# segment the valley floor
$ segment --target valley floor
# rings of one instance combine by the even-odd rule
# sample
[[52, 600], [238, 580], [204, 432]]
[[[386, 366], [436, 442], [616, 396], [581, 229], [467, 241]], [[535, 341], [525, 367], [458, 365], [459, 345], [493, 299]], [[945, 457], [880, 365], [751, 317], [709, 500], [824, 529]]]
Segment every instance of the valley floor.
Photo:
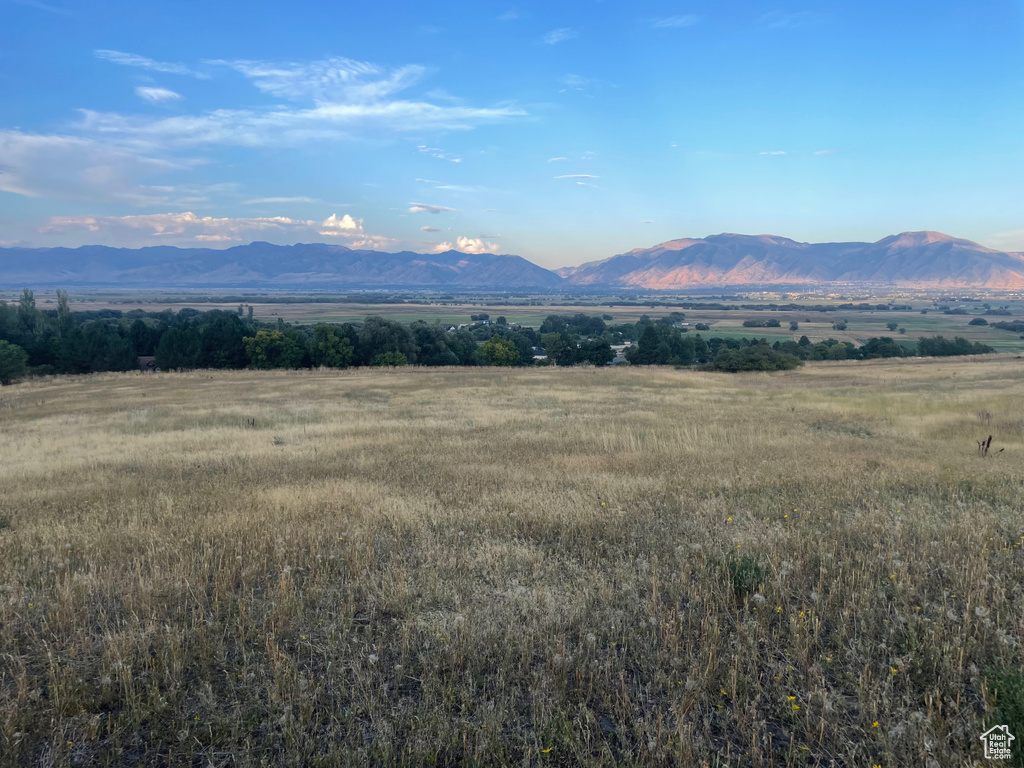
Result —
[[[98, 375], [32, 381], [0, 390], [0, 764], [147, 766], [519, 765], [954, 766], [980, 761], [982, 731], [1005, 723], [1024, 745], [1024, 367], [1018, 359], [989, 358], [814, 364], [783, 374], [726, 375], [662, 369], [446, 369]], [[976, 443], [990, 434], [995, 455], [981, 458]]]

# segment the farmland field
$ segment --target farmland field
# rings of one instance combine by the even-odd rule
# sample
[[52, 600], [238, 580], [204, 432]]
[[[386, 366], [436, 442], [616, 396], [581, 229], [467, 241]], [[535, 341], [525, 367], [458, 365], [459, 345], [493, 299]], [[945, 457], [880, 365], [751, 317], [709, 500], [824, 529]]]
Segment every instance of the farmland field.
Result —
[[[981, 761], [980, 733], [997, 723], [1024, 737], [1024, 365], [1008, 356], [816, 364], [782, 374], [725, 375], [658, 368], [432, 369], [100, 375], [36, 379], [0, 390], [0, 765], [217, 766], [505, 765], [958, 766]], [[979, 457], [976, 441], [990, 435], [994, 455]]]

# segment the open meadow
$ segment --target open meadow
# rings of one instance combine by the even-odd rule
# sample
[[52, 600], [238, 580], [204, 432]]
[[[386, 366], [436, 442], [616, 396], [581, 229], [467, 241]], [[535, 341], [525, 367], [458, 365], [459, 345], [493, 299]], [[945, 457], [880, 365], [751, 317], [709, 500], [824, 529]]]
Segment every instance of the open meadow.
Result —
[[[1024, 367], [1013, 356], [812, 364], [787, 373], [732, 375], [654, 368], [435, 369], [109, 374], [32, 380], [0, 390], [0, 765], [51, 766], [905, 766], [963, 766], [982, 760], [981, 732], [1001, 723], [1024, 740]], [[980, 457], [976, 441], [990, 435], [994, 455]]]

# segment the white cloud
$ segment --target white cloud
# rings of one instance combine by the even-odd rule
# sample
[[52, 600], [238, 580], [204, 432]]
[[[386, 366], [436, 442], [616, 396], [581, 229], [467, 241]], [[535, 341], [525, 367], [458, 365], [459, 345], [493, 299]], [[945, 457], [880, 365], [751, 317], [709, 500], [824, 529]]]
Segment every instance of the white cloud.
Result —
[[115, 202], [138, 205], [174, 204], [175, 187], [143, 185], [142, 179], [183, 169], [184, 165], [148, 156], [130, 150], [75, 136], [26, 134], [18, 131], [0, 131], [0, 190], [30, 197], [41, 197], [98, 202]]
[[328, 218], [321, 222], [319, 234], [324, 236], [341, 237], [348, 237], [355, 234], [363, 232], [363, 219], [354, 219], [351, 215], [346, 214], [340, 218], [336, 214], [332, 214]]
[[430, 248], [430, 253], [442, 253], [447, 251], [454, 250], [469, 254], [492, 254], [497, 252], [499, 248], [497, 244], [487, 242], [480, 238], [471, 238], [460, 236], [456, 240], [455, 244], [449, 241], [439, 243]]
[[569, 161], [568, 160], [570, 159], [566, 157], [553, 157], [547, 160], [548, 163]]
[[409, 212], [416, 213], [424, 213], [438, 214], [442, 212], [449, 212], [457, 210], [449, 207], [420, 203], [410, 202]]
[[[251, 61], [208, 62], [230, 67], [249, 78], [256, 88], [276, 98], [299, 103], [237, 109], [222, 108], [197, 114], [159, 118], [81, 110], [83, 118], [78, 128], [88, 134], [135, 146], [168, 148], [212, 144], [244, 146], [289, 145], [353, 139], [364, 136], [379, 137], [382, 132], [416, 132], [469, 130], [477, 126], [526, 116], [527, 112], [514, 106], [480, 107], [395, 98], [397, 93], [420, 80], [426, 70], [414, 64], [387, 71], [371, 63], [333, 58], [304, 64]], [[100, 51], [97, 55], [120, 63], [182, 73], [185, 65], [163, 63], [113, 51]], [[420, 151], [433, 152], [454, 163], [462, 160], [438, 148], [425, 147]]]
[[761, 155], [776, 156], [788, 155], [786, 151], [775, 150], [777, 151], [764, 151], [760, 152]]
[[[425, 102], [399, 101], [383, 101], [370, 103], [327, 103], [304, 109], [275, 107], [264, 110], [244, 109], [220, 109], [200, 115], [187, 115], [156, 119], [82, 110], [81, 130], [144, 146], [193, 146], [203, 144], [220, 144], [252, 147], [270, 145], [278, 146], [353, 139], [361, 135], [378, 135], [384, 131], [407, 132], [468, 130], [480, 124], [499, 122], [525, 115], [524, 111], [512, 107], [480, 108], [435, 105]], [[453, 162], [461, 162], [461, 158], [449, 158]]]
[[283, 203], [313, 203], [317, 202], [315, 199], [303, 196], [296, 197], [272, 197], [258, 198], [244, 201], [244, 204], [251, 205], [278, 204]]
[[698, 23], [699, 19], [696, 15], [689, 14], [687, 15], [677, 15], [655, 19], [651, 21], [653, 27], [660, 28], [683, 28], [693, 26]]
[[827, 149], [823, 150], [819, 150], [814, 152], [814, 154], [819, 156], [836, 154], [839, 150], [831, 149]]
[[437, 232], [441, 231], [439, 227], [429, 226], [422, 226], [420, 229], [425, 232]]
[[374, 64], [343, 58], [334, 57], [317, 61], [304, 63], [288, 62], [282, 63], [248, 60], [225, 61], [218, 60], [206, 63], [228, 66], [250, 79], [258, 89], [273, 96], [299, 102], [335, 103], [344, 102], [362, 103], [377, 101], [407, 88], [422, 79], [427, 71], [423, 66], [409, 65], [388, 71]]
[[495, 253], [499, 247], [496, 243], [485, 242], [482, 238], [471, 238], [460, 236], [456, 242], [456, 250], [466, 253], [476, 254], [487, 253]]
[[445, 160], [455, 163], [462, 163], [462, 158], [442, 149], [434, 147], [428, 147], [424, 145], [420, 145], [416, 148], [419, 152], [427, 154], [433, 158]]
[[561, 83], [567, 87], [582, 91], [590, 82], [590, 80], [581, 76], [574, 74], [569, 74], [561, 77]]
[[516, 20], [520, 18], [518, 10], [514, 8], [511, 8], [498, 16], [498, 20], [502, 22], [508, 22]]
[[173, 237], [177, 239], [210, 240], [215, 237], [218, 241], [242, 240], [244, 236], [271, 230], [285, 231], [307, 229], [316, 226], [316, 222], [282, 217], [256, 218], [224, 218], [200, 217], [191, 212], [121, 216], [63, 216], [51, 217], [46, 225], [40, 231], [46, 234], [62, 233], [71, 230], [83, 230], [94, 233], [133, 230], [157, 238]]
[[135, 90], [137, 95], [149, 102], [157, 104], [172, 101], [176, 101], [183, 98], [181, 95], [168, 89], [157, 87], [137, 87]]
[[440, 182], [435, 180], [420, 178], [415, 178], [415, 182], [419, 183], [432, 184], [439, 184]]
[[401, 240], [363, 232], [363, 221], [346, 215], [340, 218], [335, 214], [320, 222], [279, 216], [251, 218], [216, 218], [183, 212], [119, 216], [74, 216], [52, 217], [39, 232], [50, 235], [89, 232], [92, 239], [135, 247], [157, 243], [187, 246], [199, 243], [243, 243], [266, 238], [287, 242], [316, 241], [318, 235], [342, 238], [347, 246], [357, 248], [382, 249], [398, 245]]
[[578, 36], [578, 32], [572, 28], [567, 27], [551, 30], [542, 37], [542, 44], [552, 45], [572, 39]]
[[599, 178], [601, 177], [593, 175], [587, 174], [567, 174], [554, 177], [556, 179], [592, 179]]
[[112, 50], [99, 49], [94, 52], [97, 58], [121, 65], [141, 68], [162, 73], [184, 75], [195, 77], [199, 79], [208, 79], [209, 76], [204, 73], [198, 72], [181, 63], [167, 62], [160, 62], [140, 55]]

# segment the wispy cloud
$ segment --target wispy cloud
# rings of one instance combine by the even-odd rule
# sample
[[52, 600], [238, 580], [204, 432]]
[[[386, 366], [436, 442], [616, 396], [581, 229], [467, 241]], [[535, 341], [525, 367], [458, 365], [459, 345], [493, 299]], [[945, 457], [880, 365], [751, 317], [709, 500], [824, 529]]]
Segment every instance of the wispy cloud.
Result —
[[71, 11], [67, 9], [51, 5], [35, 0], [7, 0], [16, 5], [20, 5], [33, 8], [58, 15], [68, 16], [73, 15]]
[[0, 131], [0, 190], [25, 196], [137, 205], [174, 205], [176, 191], [171, 187], [146, 185], [144, 181], [183, 169], [184, 165], [89, 139], [74, 136], [29, 134], [18, 131]]
[[498, 16], [498, 20], [502, 22], [508, 22], [516, 20], [520, 18], [520, 14], [516, 8], [511, 8]]
[[445, 150], [438, 148], [421, 145], [417, 147], [418, 151], [426, 154], [437, 159], [446, 160], [455, 163], [461, 163], [463, 159], [454, 154]]
[[574, 38], [578, 36], [578, 32], [572, 28], [566, 27], [552, 30], [546, 33], [541, 39], [542, 43], [548, 45], [554, 45]]
[[565, 175], [560, 175], [553, 178], [558, 179], [594, 179], [601, 177], [593, 175], [587, 174], [567, 174]]
[[301, 102], [310, 101], [325, 103], [351, 102], [356, 103], [378, 101], [405, 89], [421, 80], [427, 71], [423, 66], [410, 65], [388, 70], [371, 63], [336, 57], [303, 63], [291, 62], [280, 63], [254, 60], [210, 60], [207, 64], [227, 66], [250, 79], [256, 88], [275, 97]]
[[194, 70], [182, 63], [168, 62], [161, 62], [136, 54], [113, 50], [99, 49], [94, 52], [97, 58], [121, 65], [141, 68], [161, 73], [191, 76], [200, 79], [208, 79], [209, 75]]
[[456, 209], [448, 207], [430, 204], [410, 202], [409, 212], [416, 213], [423, 213], [438, 214], [444, 212], [448, 212], [455, 211]]
[[431, 233], [436, 232], [440, 232], [441, 230], [439, 227], [429, 226], [423, 226], [420, 228], [422, 231]]
[[295, 197], [268, 197], [252, 199], [244, 201], [244, 204], [251, 205], [282, 204], [283, 203], [317, 203], [315, 199], [303, 196]]
[[765, 14], [761, 18], [761, 24], [770, 29], [783, 29], [803, 27], [818, 23], [824, 19], [823, 14], [813, 11], [802, 11], [792, 12], [781, 10], [774, 10]]
[[[418, 81], [424, 69], [415, 65], [387, 71], [368, 63], [334, 58], [303, 65], [248, 61], [218, 62], [247, 76], [259, 90], [281, 100], [309, 102], [295, 107], [280, 103], [262, 108], [218, 109], [199, 114], [157, 118], [82, 110], [83, 119], [78, 128], [86, 133], [137, 146], [168, 148], [220, 143], [238, 146], [291, 145], [379, 136], [383, 132], [427, 132], [460, 131], [526, 116], [526, 111], [512, 106], [474, 107], [396, 98], [396, 92]], [[185, 65], [163, 63], [120, 52], [101, 52], [103, 57], [122, 63], [164, 71], [191, 72]], [[462, 159], [444, 153], [444, 158], [456, 163]], [[443, 152], [433, 147], [421, 151]]]
[[781, 156], [789, 154], [786, 151], [777, 150], [773, 151], [764, 151], [760, 152], [760, 155], [775, 156]]
[[677, 15], [653, 19], [650, 24], [656, 28], [662, 28], [666, 29], [673, 28], [684, 28], [696, 25], [699, 21], [699, 17], [691, 14], [685, 15]]
[[158, 104], [180, 100], [183, 98], [180, 94], [171, 90], [159, 87], [137, 87], [135, 90], [136, 94], [145, 100], [155, 104]]
[[246, 218], [224, 218], [202, 217], [190, 212], [120, 216], [93, 216], [87, 215], [51, 217], [46, 225], [40, 230], [44, 233], [57, 233], [78, 229], [94, 232], [116, 229], [140, 230], [153, 237], [187, 236], [196, 239], [221, 239], [242, 240], [245, 233], [263, 232], [269, 230], [307, 229], [316, 226], [317, 222], [286, 217]]
[[564, 162], [570, 159], [567, 157], [552, 157], [547, 160], [548, 163], [560, 162]]
[[827, 149], [823, 150], [819, 150], [814, 152], [815, 155], [831, 155], [836, 154], [839, 150], [831, 149]]
[[78, 231], [91, 232], [94, 236], [102, 234], [104, 239], [136, 245], [156, 242], [168, 244], [223, 243], [238, 243], [276, 235], [278, 239], [315, 239], [316, 235], [344, 239], [349, 247], [377, 249], [391, 247], [402, 241], [392, 238], [364, 233], [363, 220], [346, 215], [340, 218], [335, 214], [322, 221], [299, 219], [281, 216], [250, 218], [219, 218], [197, 215], [192, 212], [135, 215], [131, 216], [74, 216], [52, 217], [40, 231], [44, 234], [61, 234]]

